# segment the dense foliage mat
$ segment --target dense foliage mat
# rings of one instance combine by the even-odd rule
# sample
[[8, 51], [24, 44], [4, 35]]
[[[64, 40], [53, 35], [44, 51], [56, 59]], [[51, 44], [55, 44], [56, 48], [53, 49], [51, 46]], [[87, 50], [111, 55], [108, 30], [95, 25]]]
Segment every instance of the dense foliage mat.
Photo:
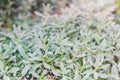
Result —
[[[63, 15], [50, 15], [46, 13], [42, 14], [41, 14], [37, 12], [35, 13], [40, 17], [39, 22], [35, 22], [31, 24], [33, 20], [26, 20], [26, 22], [21, 23], [17, 25], [13, 25], [13, 28], [11, 32], [6, 33], [5, 31], [1, 31], [0, 34], [0, 76], [1, 80], [45, 80], [49, 80], [48, 77], [52, 76], [59, 80], [119, 80], [120, 78], [120, 29], [119, 25], [115, 24], [113, 20], [111, 18], [106, 10], [101, 12], [97, 9], [94, 9], [97, 11], [93, 12], [89, 10], [94, 10], [93, 5], [93, 4], [97, 6], [97, 4], [93, 2], [94, 3], [89, 3], [89, 7], [85, 8], [87, 7], [82, 6], [83, 8], [81, 9], [72, 5], [71, 5], [69, 9], [63, 10]], [[65, 13], [69, 11], [71, 13]]]

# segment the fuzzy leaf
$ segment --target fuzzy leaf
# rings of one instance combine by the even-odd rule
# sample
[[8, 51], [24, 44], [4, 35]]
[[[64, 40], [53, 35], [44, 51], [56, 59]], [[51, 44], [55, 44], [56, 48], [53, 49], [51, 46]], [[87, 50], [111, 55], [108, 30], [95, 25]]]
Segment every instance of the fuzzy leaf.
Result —
[[3, 79], [6, 80], [11, 80], [8, 76], [4, 75]]
[[23, 68], [22, 72], [22, 76], [25, 76], [31, 67], [30, 63], [29, 65], [27, 65]]

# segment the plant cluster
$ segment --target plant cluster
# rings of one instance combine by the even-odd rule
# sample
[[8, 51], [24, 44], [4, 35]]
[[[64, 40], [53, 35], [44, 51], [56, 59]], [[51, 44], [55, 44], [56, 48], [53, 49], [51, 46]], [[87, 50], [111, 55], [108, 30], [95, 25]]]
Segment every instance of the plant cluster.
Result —
[[5, 27], [11, 27], [15, 22], [17, 17], [18, 19], [19, 16], [23, 16], [23, 14], [29, 14], [34, 12], [35, 11], [42, 11], [42, 4], [44, 3], [45, 4], [50, 3], [48, 4], [52, 4], [52, 0], [0, 0], [0, 18], [1, 16], [0, 21], [0, 27], [1, 25]]
[[[104, 5], [101, 5], [100, 1], [102, 2], [103, 0], [96, 1], [96, 0], [91, 1], [87, 0], [79, 0], [77, 1], [84, 5], [76, 6], [73, 4], [70, 5], [70, 7], [63, 10], [62, 15], [53, 15], [47, 14], [47, 12], [50, 6], [48, 6], [44, 7], [45, 11], [44, 10], [44, 14], [38, 13], [40, 12], [35, 12], [35, 14], [39, 16], [39, 22], [35, 21], [33, 24], [31, 20], [24, 21], [23, 23], [18, 23], [17, 25], [13, 25], [13, 29], [11, 32], [7, 33], [3, 31], [0, 32], [0, 76], [1, 80], [35, 80], [33, 79], [40, 80], [49, 80], [48, 77], [53, 76], [52, 79], [63, 80], [119, 80], [120, 78], [120, 27], [113, 20], [113, 18], [111, 12], [114, 8], [104, 8], [103, 10]], [[110, 0], [105, 0], [108, 1], [112, 1]]]

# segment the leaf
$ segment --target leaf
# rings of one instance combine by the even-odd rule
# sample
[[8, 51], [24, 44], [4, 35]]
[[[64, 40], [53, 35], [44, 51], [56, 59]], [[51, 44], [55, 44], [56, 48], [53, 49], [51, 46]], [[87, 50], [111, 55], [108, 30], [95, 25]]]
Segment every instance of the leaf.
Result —
[[67, 41], [63, 42], [63, 45], [68, 46], [73, 46], [73, 44], [71, 42]]
[[0, 59], [0, 70], [3, 71], [4, 69], [4, 64]]
[[[10, 58], [9, 57], [9, 53], [8, 55], [9, 51], [8, 48], [10, 47], [8, 47], [4, 53], [3, 55], [4, 59]], [[8, 46], [8, 45], [7, 44], [7, 46]]]
[[26, 59], [29, 59], [28, 54], [27, 56], [24, 50], [23, 50], [21, 45], [16, 46], [18, 47], [18, 50], [22, 57]]
[[63, 74], [67, 74], [69, 72], [71, 71], [68, 69], [66, 69], [66, 68], [62, 62], [60, 64], [60, 68]]
[[107, 44], [107, 40], [105, 39], [103, 40], [102, 41], [100, 45], [104, 48], [105, 48]]
[[26, 65], [23, 69], [22, 72], [22, 76], [25, 76], [30, 69], [31, 68], [31, 64], [28, 64], [30, 65]]
[[111, 74], [117, 76], [118, 76], [118, 70], [116, 66], [114, 64], [111, 69]]
[[98, 54], [96, 58], [96, 60], [94, 66], [95, 67], [97, 68], [98, 66], [99, 68], [100, 64], [101, 66], [104, 60], [104, 58], [103, 54]]
[[62, 80], [67, 80], [66, 76], [63, 76]]
[[94, 70], [87, 70], [82, 73], [83, 74], [93, 74], [94, 72]]
[[66, 62], [68, 63], [72, 63], [72, 60], [67, 60]]
[[49, 71], [45, 70], [41, 73], [40, 77], [43, 78], [48, 72]]
[[32, 68], [31, 70], [33, 71], [37, 71], [37, 69], [41, 68], [41, 64], [37, 64], [33, 67]]
[[39, 75], [35, 72], [32, 71], [31, 73], [35, 78], [39, 78]]
[[98, 73], [99, 77], [104, 78], [108, 78], [109, 76], [109, 75], [102, 73]]
[[9, 61], [16, 61], [16, 56], [11, 56], [9, 59]]
[[2, 50], [2, 43], [0, 43], [0, 54]]
[[3, 78], [5, 80], [11, 80], [8, 76], [4, 75]]
[[14, 78], [15, 77], [17, 73], [20, 69], [17, 67], [13, 67], [12, 69], [7, 72], [9, 73], [13, 73]]
[[43, 64], [46, 69], [51, 69], [50, 65], [44, 62]]
[[81, 79], [84, 80], [88, 80], [90, 75], [91, 74], [87, 74]]
[[60, 76], [61, 72], [60, 70], [52, 69], [52, 73], [57, 76]]
[[6, 39], [5, 37], [1, 38], [0, 37], [0, 41], [2, 41]]
[[94, 76], [95, 80], [99, 79], [98, 78], [98, 73], [96, 72], [94, 72]]
[[86, 56], [86, 54], [80, 54], [75, 57], [81, 58]]
[[62, 62], [61, 61], [60, 66], [61, 70], [64, 71], [66, 70]]
[[109, 69], [107, 68], [111, 65], [109, 64], [106, 64], [102, 65], [98, 68], [101, 69], [105, 69], [103, 70]]
[[57, 54], [60, 52], [60, 48], [58, 46], [54, 54], [56, 55]]
[[118, 63], [118, 69], [120, 72], [120, 63]]
[[88, 63], [89, 61], [90, 65], [94, 65], [92, 56], [88, 56], [87, 59], [88, 57]]
[[80, 80], [80, 76], [78, 72], [78, 70], [76, 70], [74, 76], [74, 80]]

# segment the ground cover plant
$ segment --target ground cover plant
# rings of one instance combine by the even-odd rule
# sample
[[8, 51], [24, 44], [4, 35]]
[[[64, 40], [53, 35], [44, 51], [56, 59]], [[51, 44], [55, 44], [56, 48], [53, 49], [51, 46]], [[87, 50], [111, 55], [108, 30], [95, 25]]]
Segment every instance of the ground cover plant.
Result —
[[[24, 15], [25, 14], [29, 14], [27, 13], [32, 14], [34, 13], [32, 12], [36, 10], [37, 11], [41, 11], [42, 13], [42, 5], [43, 3], [46, 4], [48, 3], [51, 4], [54, 2], [51, 0], [26, 0], [28, 1], [24, 0], [0, 0], [0, 28], [1, 26], [4, 27], [11, 27], [13, 23], [14, 24], [16, 21], [17, 20], [19, 20], [18, 16]], [[17, 16], [17, 19], [16, 18]]]
[[[68, 9], [68, 6], [67, 8], [62, 10], [62, 15], [49, 15], [50, 5], [44, 6], [44, 8], [45, 12], [41, 13], [37, 11], [34, 12], [37, 16], [35, 20], [27, 19], [23, 21], [25, 22], [17, 22], [17, 24], [13, 24], [12, 31], [6, 33], [4, 30], [0, 31], [0, 79], [3, 80], [119, 80], [120, 78], [120, 26], [114, 22], [114, 17], [112, 13], [114, 9], [113, 5], [112, 7], [112, 1], [109, 5], [108, 2], [113, 0], [106, 0], [106, 2], [102, 0], [97, 1], [95, 0], [90, 0], [92, 1], [86, 0], [80, 0], [76, 1], [74, 0], [72, 5], [71, 3]], [[103, 3], [101, 6], [101, 2], [104, 2], [104, 6]], [[81, 4], [82, 5], [77, 5], [77, 4]], [[107, 8], [105, 7], [107, 4]]]

